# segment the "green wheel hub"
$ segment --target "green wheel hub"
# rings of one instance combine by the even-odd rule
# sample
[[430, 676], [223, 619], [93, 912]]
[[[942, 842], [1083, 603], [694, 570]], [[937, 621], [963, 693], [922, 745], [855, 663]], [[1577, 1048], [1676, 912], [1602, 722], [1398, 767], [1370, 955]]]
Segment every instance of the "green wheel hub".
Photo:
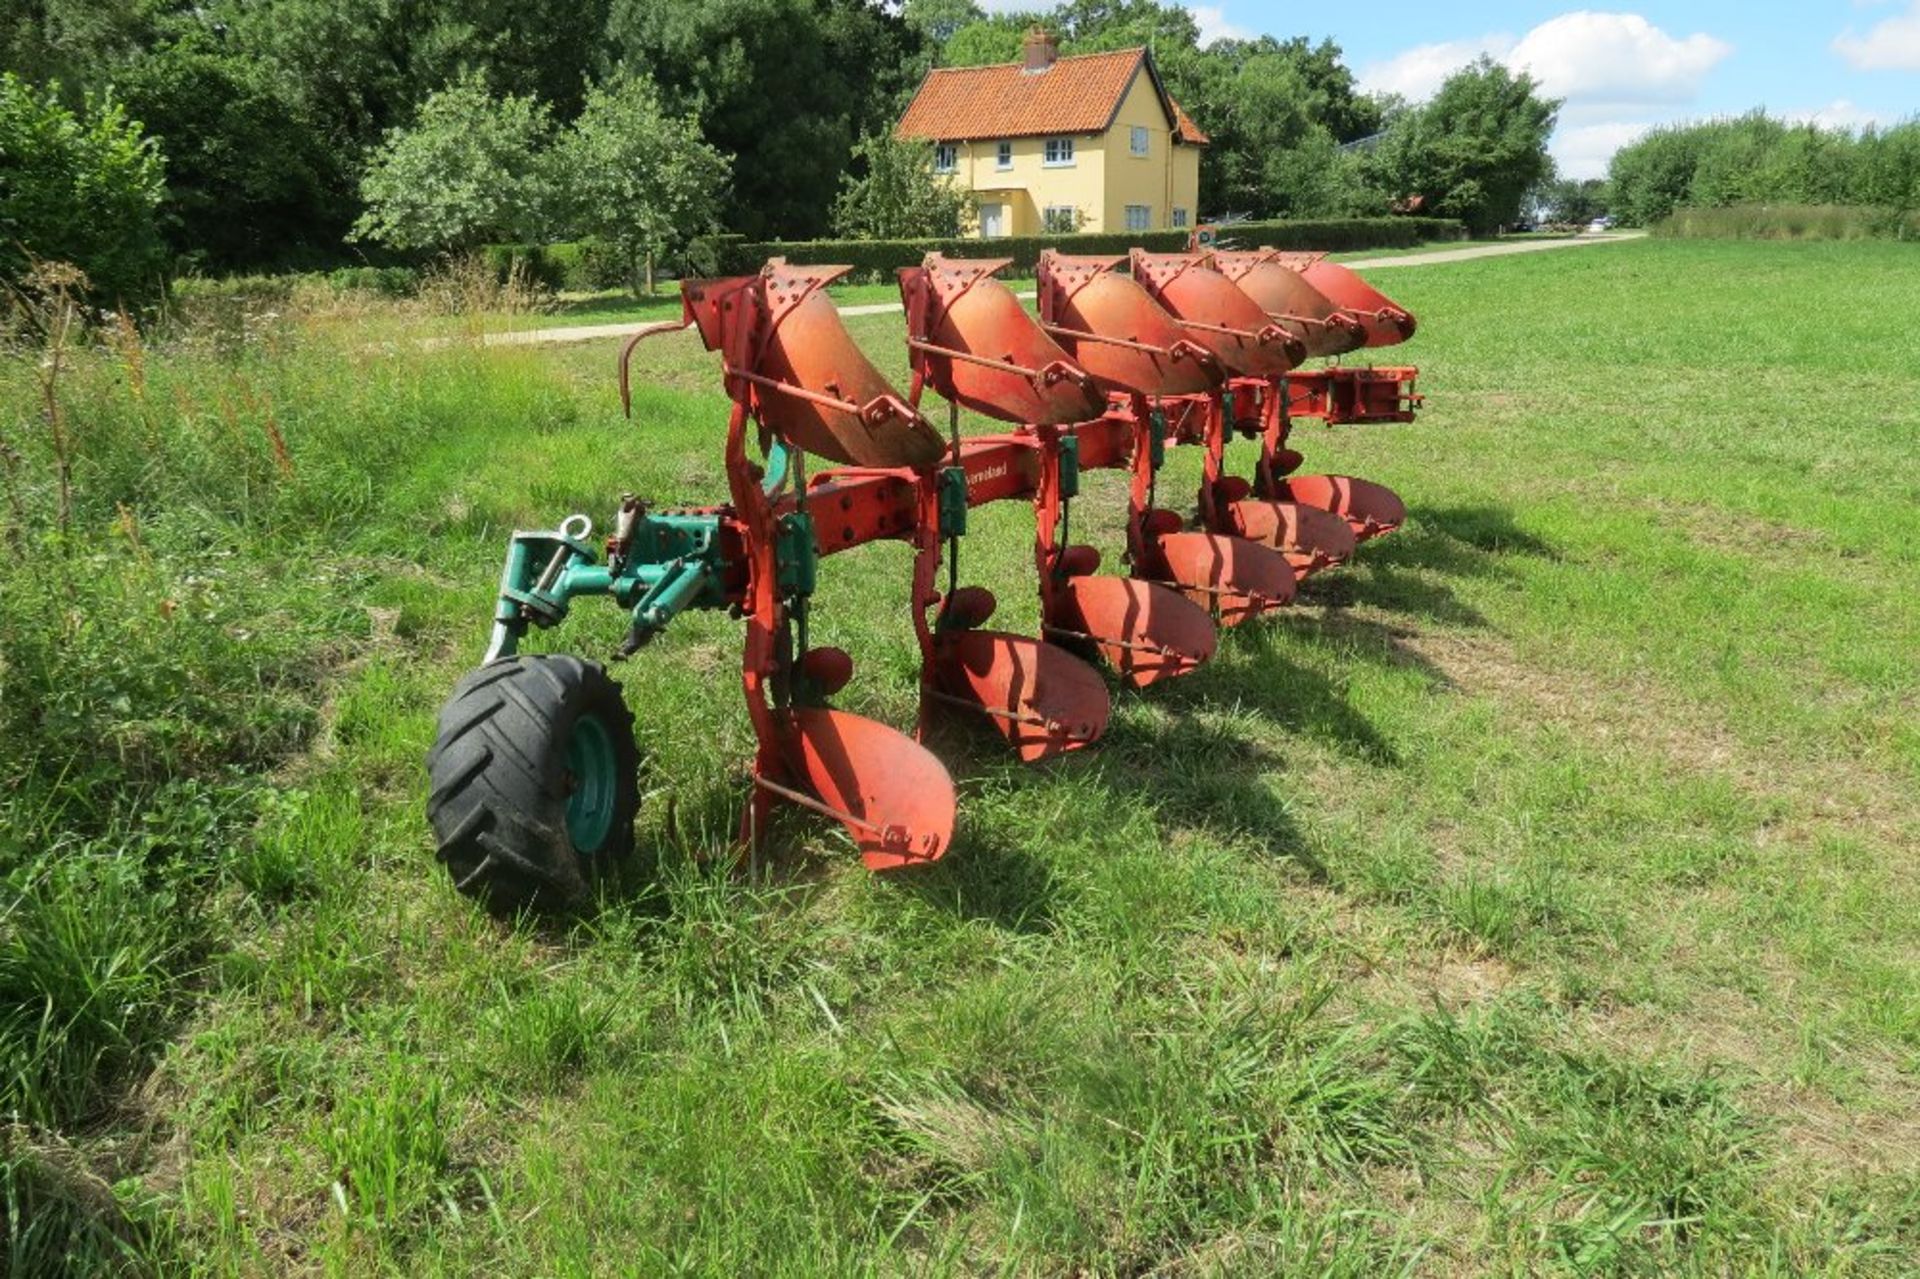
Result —
[[570, 841], [580, 854], [597, 853], [606, 843], [612, 830], [618, 798], [617, 758], [610, 732], [598, 716], [586, 713], [576, 721], [568, 737], [565, 755], [572, 788], [567, 801], [566, 822]]

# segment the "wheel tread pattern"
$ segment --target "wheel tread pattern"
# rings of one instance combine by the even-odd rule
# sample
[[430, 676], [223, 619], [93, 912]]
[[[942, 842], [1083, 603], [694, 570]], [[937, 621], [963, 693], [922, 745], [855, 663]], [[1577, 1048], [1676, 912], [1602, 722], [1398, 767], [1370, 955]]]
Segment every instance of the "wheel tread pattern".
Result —
[[[593, 875], [631, 849], [637, 759], [632, 732], [633, 719], [603, 666], [558, 654], [498, 659], [462, 678], [440, 713], [435, 741], [426, 758], [431, 783], [426, 811], [437, 838], [437, 855], [462, 893], [477, 898], [496, 914], [509, 915], [526, 910], [547, 913], [575, 911], [590, 898]], [[614, 737], [622, 771], [623, 808], [607, 847], [584, 858], [571, 845], [564, 820], [568, 789], [563, 763], [563, 738], [578, 715], [589, 712], [603, 718]]]

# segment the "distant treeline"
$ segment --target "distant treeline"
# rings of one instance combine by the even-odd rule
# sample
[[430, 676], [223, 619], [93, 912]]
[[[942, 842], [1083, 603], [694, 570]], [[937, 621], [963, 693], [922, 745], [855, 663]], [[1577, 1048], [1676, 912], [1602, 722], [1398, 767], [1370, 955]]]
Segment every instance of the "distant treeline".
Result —
[[[1738, 118], [1660, 128], [1617, 152], [1610, 166], [1610, 212], [1623, 223], [1650, 227], [1683, 209], [1721, 209], [1739, 206], [1848, 206], [1898, 215], [1920, 209], [1920, 119], [1889, 127], [1854, 131], [1787, 122], [1757, 112]], [[1888, 225], [1909, 224], [1894, 216]]]
[[[1557, 107], [1532, 80], [1489, 61], [1461, 71], [1424, 105], [1364, 93], [1336, 44], [1299, 38], [1205, 39], [1190, 8], [1160, 0], [1037, 0], [1017, 13], [964, 0], [31, 0], [0, 17], [0, 155], [24, 180], [0, 183], [0, 280], [17, 280], [33, 258], [69, 260], [86, 271], [103, 300], [153, 292], [168, 275], [408, 264], [487, 243], [616, 238], [611, 226], [644, 225], [635, 243], [667, 266], [695, 237], [721, 231], [751, 240], [932, 235], [876, 197], [872, 169], [902, 108], [931, 66], [1016, 60], [1029, 23], [1054, 31], [1065, 55], [1148, 45], [1169, 89], [1213, 139], [1202, 160], [1201, 213], [1287, 219], [1372, 217], [1413, 210], [1487, 230], [1516, 220], [1525, 191], [1552, 171], [1546, 150]], [[910, 214], [932, 153], [921, 146], [897, 184]], [[679, 126], [650, 165], [636, 162], [640, 141]], [[111, 224], [94, 210], [103, 189], [112, 195]], [[581, 202], [628, 216], [583, 216]]]

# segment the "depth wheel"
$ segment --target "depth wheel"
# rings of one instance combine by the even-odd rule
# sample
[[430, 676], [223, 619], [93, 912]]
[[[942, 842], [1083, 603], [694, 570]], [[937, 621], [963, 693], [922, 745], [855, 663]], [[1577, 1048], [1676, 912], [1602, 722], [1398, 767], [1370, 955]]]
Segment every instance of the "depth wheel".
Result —
[[636, 808], [638, 757], [631, 716], [616, 684], [601, 665], [569, 656], [520, 656], [493, 661], [464, 677], [440, 712], [435, 742], [427, 757], [430, 786], [428, 816], [436, 837], [437, 854], [459, 889], [499, 916], [524, 911], [559, 913], [575, 910], [589, 899], [594, 881], [632, 850]]

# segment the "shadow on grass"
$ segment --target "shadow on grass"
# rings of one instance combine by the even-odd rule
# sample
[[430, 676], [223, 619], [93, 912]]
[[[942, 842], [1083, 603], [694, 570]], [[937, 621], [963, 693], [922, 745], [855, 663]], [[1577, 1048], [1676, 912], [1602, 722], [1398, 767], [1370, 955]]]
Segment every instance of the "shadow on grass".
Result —
[[1330, 744], [1344, 753], [1386, 767], [1401, 763], [1395, 748], [1351, 703], [1335, 681], [1290, 659], [1280, 650], [1282, 636], [1315, 639], [1326, 623], [1282, 614], [1256, 619], [1222, 634], [1222, 649], [1228, 650], [1199, 672], [1153, 690], [1152, 697], [1183, 714], [1236, 705], [1256, 712], [1292, 734]]
[[[1278, 753], [1235, 732], [1232, 723], [1211, 723], [1190, 713], [1176, 713], [1172, 718], [1146, 722], [1134, 718], [1114, 723], [1104, 741], [1130, 788], [1153, 794], [1156, 819], [1163, 830], [1196, 830], [1226, 845], [1255, 847], [1269, 857], [1295, 862], [1314, 883], [1325, 882], [1329, 874], [1275, 787], [1285, 782], [1286, 762]], [[1193, 683], [1197, 675], [1176, 682]]]
[[1301, 602], [1335, 610], [1364, 605], [1425, 618], [1449, 626], [1478, 629], [1489, 625], [1483, 614], [1460, 599], [1445, 578], [1502, 579], [1513, 577], [1512, 556], [1558, 560], [1557, 548], [1518, 527], [1507, 507], [1475, 506], [1417, 508], [1408, 524], [1391, 535], [1365, 543], [1350, 566], [1311, 578], [1301, 589]]
[[[1141, 693], [1116, 692], [1116, 698], [1145, 697], [1165, 716], [1118, 716], [1095, 751], [1124, 777], [1128, 791], [1150, 793], [1163, 828], [1191, 830], [1295, 862], [1318, 883], [1328, 872], [1291, 815], [1283, 795], [1288, 764], [1283, 754], [1237, 730], [1231, 711], [1251, 711], [1286, 732], [1381, 767], [1400, 767], [1398, 750], [1347, 698], [1339, 681], [1290, 659], [1283, 646], [1303, 641], [1344, 658], [1417, 671], [1435, 687], [1453, 687], [1448, 675], [1405, 640], [1413, 633], [1386, 620], [1350, 614], [1353, 605], [1463, 628], [1487, 628], [1487, 618], [1457, 597], [1447, 580], [1512, 578], [1511, 556], [1558, 559], [1555, 547], [1518, 528], [1505, 507], [1420, 508], [1407, 528], [1365, 545], [1352, 566], [1314, 579], [1303, 588], [1302, 601], [1322, 606], [1321, 617], [1281, 613], [1223, 632], [1221, 656], [1201, 671]], [[951, 851], [939, 863], [893, 881], [944, 911], [1018, 933], [1052, 928], [1060, 887], [1047, 863], [996, 835], [988, 825], [961, 822]], [[615, 897], [648, 913], [671, 910], [671, 903], [649, 889], [664, 861], [699, 858], [721, 873], [741, 854], [731, 845], [747, 792], [743, 775], [735, 785], [692, 786], [668, 798], [673, 814], [643, 825], [641, 845], [620, 877]], [[810, 852], [821, 843], [820, 819], [782, 808], [752, 863], [753, 878], [798, 889], [823, 878], [837, 859]], [[1004, 744], [990, 728], [955, 717], [943, 719], [928, 745], [962, 783], [1007, 769]], [[1105, 778], [1094, 789], [1119, 794]]]
[[1029, 853], [963, 820], [948, 854], [933, 865], [890, 877], [892, 886], [958, 918], [984, 922], [1006, 932], [1037, 935], [1053, 930], [1060, 882], [1048, 865]]

